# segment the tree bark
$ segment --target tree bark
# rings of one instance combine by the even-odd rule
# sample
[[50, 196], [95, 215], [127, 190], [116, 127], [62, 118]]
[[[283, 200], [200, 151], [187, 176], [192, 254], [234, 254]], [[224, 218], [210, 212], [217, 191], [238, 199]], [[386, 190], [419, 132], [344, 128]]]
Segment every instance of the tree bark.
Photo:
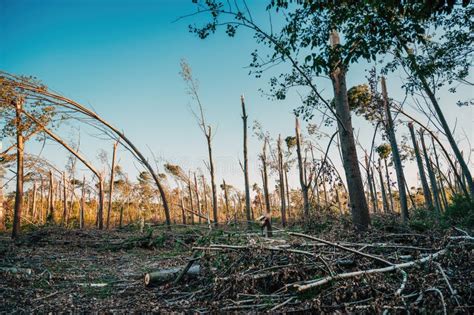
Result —
[[33, 197], [32, 204], [32, 221], [33, 223], [36, 222], [37, 214], [37, 184], [36, 179], [33, 184], [33, 192], [32, 199]]
[[202, 212], [200, 199], [199, 192], [199, 188], [197, 180], [196, 173], [194, 173], [194, 182], [195, 186], [196, 202], [197, 203], [199, 218], [198, 216], [199, 224], [203, 223], [202, 222]]
[[265, 203], [266, 212], [271, 216], [271, 211], [270, 200], [268, 184], [267, 160], [266, 153], [266, 147], [267, 141], [265, 138], [264, 143], [264, 145], [262, 151], [261, 159], [262, 163], [262, 171], [263, 187]]
[[66, 175], [64, 171], [62, 175], [63, 179], [62, 181], [63, 187], [63, 194], [62, 198], [63, 208], [63, 212], [62, 221], [64, 226], [67, 227], [68, 223], [68, 217], [67, 198], [67, 184]]
[[376, 196], [374, 192], [373, 181], [372, 175], [371, 172], [371, 168], [368, 159], [367, 154], [365, 157], [365, 162], [367, 170], [367, 180], [369, 188], [370, 195], [373, 207], [374, 214], [378, 212], [378, 208]]
[[301, 135], [300, 126], [298, 118], [296, 118], [295, 121], [296, 143], [297, 158], [298, 160], [299, 179], [303, 198], [303, 209], [304, 219], [307, 220], [309, 219], [309, 201], [308, 190], [309, 188], [307, 183], [307, 179], [305, 175], [305, 166], [303, 162], [302, 153]]
[[106, 228], [109, 229], [110, 225], [110, 219], [112, 208], [112, 201], [114, 186], [115, 165], [116, 161], [116, 155], [117, 147], [119, 142], [118, 141], [114, 143], [113, 150], [113, 155], [112, 160], [111, 171], [109, 187], [109, 196], [107, 214]]
[[213, 163], [212, 147], [211, 143], [212, 139], [211, 127], [209, 125], [207, 131], [206, 136], [208, 146], [209, 164], [209, 168], [211, 179], [211, 189], [212, 193], [213, 209], [213, 217], [214, 225], [218, 226], [218, 213], [217, 194], [215, 180], [214, 161]]
[[429, 156], [426, 147], [423, 133], [421, 133], [420, 136], [422, 147], [428, 174], [430, 179], [434, 202], [435, 206], [435, 209], [439, 215], [440, 211], [441, 212], [438, 195], [438, 190], [436, 180], [436, 178], [434, 174]]
[[281, 135], [279, 135], [278, 140], [277, 147], [278, 153], [277, 151], [278, 157], [277, 155], [278, 161], [279, 182], [280, 198], [280, 204], [281, 216], [282, 226], [285, 227], [287, 223], [286, 212], [286, 205], [284, 176], [283, 174], [284, 170], [284, 166], [282, 150], [282, 144]]
[[382, 199], [384, 211], [385, 213], [389, 213], [390, 211], [385, 188], [382, 174], [382, 167], [381, 160], [379, 157], [378, 164], [378, 170], [380, 183], [381, 189]]
[[[190, 175], [189, 173], [188, 180], [188, 191], [190, 207], [192, 213], [195, 213], [194, 208], [193, 196], [192, 191], [192, 187]], [[191, 214], [191, 224], [195, 225], [194, 224], [195, 222], [194, 218], [194, 214]]]
[[[347, 90], [345, 74], [346, 69], [341, 64], [341, 59], [335, 61], [336, 65], [332, 70], [330, 75], [334, 91], [334, 96], [336, 111], [336, 115], [339, 117], [338, 122], [338, 126], [340, 137], [344, 169], [348, 186], [350, 205], [353, 223], [358, 230], [366, 230], [370, 223], [370, 218], [364, 192], [363, 183], [359, 167], [357, 153], [353, 131], [350, 111], [347, 94]], [[339, 36], [335, 30], [331, 35], [331, 44], [334, 50], [339, 44]]]
[[425, 201], [425, 205], [427, 209], [432, 209], [433, 207], [433, 203], [430, 190], [424, 169], [423, 163], [418, 144], [416, 138], [413, 126], [414, 125], [410, 122], [408, 125], [414, 149], [416, 159], [419, 173], [420, 179], [422, 185], [423, 193]]
[[392, 150], [392, 155], [396, 173], [399, 193], [401, 215], [403, 223], [407, 223], [409, 216], [406, 191], [405, 188], [405, 178], [403, 170], [403, 167], [399, 151], [395, 133], [395, 129], [391, 113], [387, 90], [386, 86], [386, 82], [384, 76], [381, 79], [383, 102], [385, 111], [386, 121], [386, 129]]
[[245, 202], [246, 212], [247, 224], [250, 228], [251, 220], [251, 208], [250, 191], [248, 163], [247, 135], [248, 128], [247, 125], [247, 121], [248, 117], [246, 113], [244, 97], [242, 94], [241, 99], [242, 112], [243, 128], [243, 143], [244, 165], [244, 169], [245, 191]]
[[23, 106], [23, 102], [20, 100], [15, 101], [16, 111], [16, 125], [17, 147], [17, 170], [16, 179], [17, 177], [16, 186], [15, 201], [12, 234], [12, 238], [16, 238], [19, 236], [21, 227], [21, 217], [22, 213], [23, 195], [24, 173], [24, 142], [21, 119], [21, 114]]
[[49, 183], [48, 202], [48, 207], [47, 222], [53, 223], [55, 222], [54, 213], [54, 180], [53, 175], [51, 169], [49, 172]]
[[386, 190], [387, 198], [390, 203], [390, 212], [392, 212], [392, 214], [395, 210], [394, 205], [393, 196], [391, 188], [391, 183], [390, 176], [388, 168], [387, 158], [384, 158], [385, 173], [386, 177], [387, 185], [387, 192]]
[[85, 202], [85, 176], [83, 176], [82, 188], [81, 199], [80, 211], [79, 218], [79, 225], [80, 229], [83, 229], [85, 224], [84, 224]]
[[226, 180], [223, 180], [223, 185], [224, 197], [226, 213], [227, 218], [230, 214], [229, 208], [228, 197], [227, 187], [225, 181]]

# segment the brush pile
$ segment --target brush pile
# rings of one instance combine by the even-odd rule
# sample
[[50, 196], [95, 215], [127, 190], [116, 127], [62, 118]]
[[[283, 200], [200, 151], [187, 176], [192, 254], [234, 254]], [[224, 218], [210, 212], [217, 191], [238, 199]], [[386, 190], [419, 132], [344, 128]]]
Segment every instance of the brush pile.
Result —
[[398, 313], [406, 310], [418, 312], [435, 311], [445, 313], [470, 313], [474, 304], [474, 271], [472, 267], [474, 240], [467, 232], [456, 228], [452, 234], [442, 236], [408, 233], [391, 234], [373, 233], [362, 237], [354, 234], [343, 242], [331, 241], [306, 234], [280, 231], [275, 237], [270, 239], [249, 233], [224, 233], [219, 237], [208, 239], [193, 247], [195, 257], [185, 266], [199, 265], [201, 272], [199, 277], [182, 278], [160, 287], [159, 296], [174, 310], [193, 310], [197, 312], [220, 311], [269, 311], [273, 312], [308, 311], [327, 313], [339, 312], [378, 313]]

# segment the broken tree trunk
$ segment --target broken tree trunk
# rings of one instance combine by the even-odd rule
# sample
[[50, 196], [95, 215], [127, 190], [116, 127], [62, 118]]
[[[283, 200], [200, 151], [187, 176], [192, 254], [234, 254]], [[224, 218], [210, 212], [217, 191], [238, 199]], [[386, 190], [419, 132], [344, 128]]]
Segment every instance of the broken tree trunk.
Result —
[[[164, 284], [173, 281], [177, 278], [180, 273], [186, 266], [180, 266], [182, 267], [177, 267], [166, 269], [164, 269], [149, 273], [146, 273], [144, 279], [145, 286], [149, 287]], [[199, 265], [193, 265], [186, 271], [185, 276], [190, 277], [197, 277], [201, 273], [202, 269]]]

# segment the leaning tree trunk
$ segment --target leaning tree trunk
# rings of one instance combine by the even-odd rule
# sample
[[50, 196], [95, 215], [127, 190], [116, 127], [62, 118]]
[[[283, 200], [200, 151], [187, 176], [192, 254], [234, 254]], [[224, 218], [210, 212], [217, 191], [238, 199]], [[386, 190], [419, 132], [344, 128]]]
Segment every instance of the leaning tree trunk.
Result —
[[212, 139], [211, 127], [209, 125], [208, 127], [208, 132], [206, 133], [206, 137], [208, 146], [209, 164], [209, 168], [211, 180], [211, 186], [213, 206], [213, 215], [214, 225], [218, 226], [218, 213], [217, 194], [215, 180], [215, 175], [213, 159], [212, 151], [212, 147], [211, 143]]
[[436, 148], [433, 136], [431, 139], [432, 141], [433, 151], [435, 159], [436, 165], [439, 181], [439, 190], [441, 198], [443, 202], [443, 209], [447, 209], [446, 208], [448, 205], [446, 196], [445, 191], [444, 182], [443, 184], [442, 174], [440, 166], [439, 159]]
[[437, 186], [436, 179], [431, 163], [426, 147], [423, 133], [421, 133], [420, 136], [422, 147], [428, 173], [430, 179], [433, 196], [434, 201], [435, 205], [435, 209], [439, 215], [440, 211], [441, 213], [441, 209], [438, 196], [438, 190]]
[[460, 165], [463, 174], [469, 188], [470, 195], [471, 199], [474, 199], [474, 184], [473, 179], [468, 166], [463, 156], [461, 151], [458, 146], [450, 128], [446, 120], [436, 97], [423, 73], [422, 69], [418, 65], [415, 57], [409, 48], [404, 44], [403, 46], [408, 55], [413, 67], [413, 71], [420, 81], [422, 89], [424, 90], [431, 102], [443, 129], [443, 130]]
[[296, 147], [298, 163], [299, 177], [300, 185], [303, 198], [303, 209], [304, 219], [307, 220], [309, 219], [309, 200], [307, 179], [305, 175], [305, 165], [303, 164], [301, 139], [301, 135], [300, 126], [298, 118], [296, 118], [295, 122], [296, 128], [295, 126], [296, 136]]
[[419, 173], [420, 179], [422, 186], [425, 201], [425, 205], [427, 209], [432, 209], [433, 207], [433, 203], [428, 183], [424, 169], [423, 163], [418, 144], [416, 138], [413, 126], [414, 125], [410, 122], [408, 125], [413, 145]]
[[251, 210], [250, 189], [248, 169], [248, 160], [247, 137], [247, 119], [248, 117], [246, 113], [245, 104], [243, 94], [241, 97], [242, 112], [243, 128], [243, 143], [244, 165], [244, 169], [245, 191], [245, 198], [246, 214], [247, 224], [250, 228], [251, 218]]
[[21, 114], [23, 105], [22, 101], [17, 100], [15, 106], [16, 104], [16, 124], [17, 146], [17, 168], [16, 179], [17, 177], [16, 186], [15, 201], [12, 234], [12, 238], [18, 237], [20, 232], [23, 198], [24, 171], [24, 140], [22, 132]]
[[118, 143], [118, 141], [114, 143], [113, 149], [113, 153], [110, 177], [109, 189], [109, 193], [108, 198], [109, 196], [108, 204], [107, 215], [106, 228], [109, 229], [110, 225], [110, 219], [112, 208], [112, 201], [114, 186], [115, 165], [116, 161], [116, 154]]
[[386, 121], [386, 129], [392, 150], [392, 155], [396, 173], [397, 179], [397, 183], [399, 192], [400, 208], [403, 222], [407, 223], [409, 216], [406, 191], [405, 188], [405, 178], [403, 170], [403, 167], [397, 142], [395, 133], [395, 129], [391, 113], [390, 108], [385, 78], [383, 76], [381, 79], [383, 102], [385, 111]]
[[[348, 100], [345, 73], [346, 70], [339, 60], [335, 61], [337, 65], [332, 70], [330, 74], [334, 92], [334, 98], [339, 130], [344, 168], [348, 185], [349, 197], [353, 223], [357, 229], [366, 230], [370, 223], [370, 218], [364, 191], [363, 183], [359, 167], [357, 153], [353, 131], [349, 104]], [[331, 35], [331, 45], [335, 50], [339, 44], [339, 34], [334, 30]]]
[[284, 168], [283, 158], [282, 151], [282, 144], [281, 135], [279, 135], [277, 146], [278, 154], [278, 165], [279, 179], [280, 199], [281, 219], [283, 227], [285, 227], [287, 222], [286, 215], [286, 205], [284, 175], [283, 176]]

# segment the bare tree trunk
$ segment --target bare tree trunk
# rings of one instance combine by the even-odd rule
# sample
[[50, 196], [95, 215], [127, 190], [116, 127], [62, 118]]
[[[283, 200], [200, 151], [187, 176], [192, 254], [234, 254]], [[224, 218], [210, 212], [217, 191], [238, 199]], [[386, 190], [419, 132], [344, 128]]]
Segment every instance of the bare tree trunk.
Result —
[[242, 112], [243, 128], [243, 143], [244, 165], [245, 191], [245, 202], [246, 212], [247, 224], [250, 228], [251, 220], [251, 210], [250, 189], [248, 169], [248, 160], [247, 137], [247, 121], [248, 117], [246, 113], [245, 104], [243, 94], [241, 97]]
[[423, 134], [421, 131], [420, 137], [426, 165], [431, 184], [431, 188], [432, 190], [435, 207], [435, 209], [439, 214], [441, 211], [441, 209], [438, 196], [438, 191], [435, 174], [434, 174], [429, 156], [426, 147]]
[[32, 203], [32, 220], [33, 224], [36, 220], [37, 216], [37, 184], [36, 179], [33, 184], [33, 188]]
[[190, 173], [188, 177], [188, 191], [190, 207], [192, 213], [191, 214], [191, 224], [195, 225], [194, 224], [195, 222], [194, 218], [194, 214], [195, 212], [194, 210], [194, 206], [192, 190], [192, 186], [190, 177]]
[[277, 147], [278, 153], [277, 151], [278, 157], [278, 165], [279, 179], [280, 199], [281, 219], [283, 227], [285, 227], [287, 223], [286, 212], [285, 190], [284, 177], [283, 173], [284, 171], [284, 165], [282, 151], [282, 144], [281, 135], [279, 135], [278, 140]]
[[208, 146], [209, 164], [210, 175], [211, 179], [212, 200], [213, 202], [213, 217], [214, 223], [217, 227], [218, 223], [218, 213], [217, 194], [215, 180], [215, 175], [213, 159], [211, 142], [212, 138], [211, 128], [212, 127], [208, 126], [208, 131], [206, 135], [207, 142]]
[[[332, 71], [330, 75], [334, 91], [334, 98], [336, 110], [338, 117], [338, 126], [341, 144], [343, 163], [347, 181], [353, 223], [357, 229], [366, 230], [370, 223], [370, 218], [364, 192], [363, 183], [359, 167], [357, 153], [353, 131], [350, 110], [348, 102], [346, 81], [345, 74], [345, 70], [339, 63]], [[335, 30], [331, 34], [331, 44], [334, 49], [339, 45], [339, 36]]]
[[22, 132], [21, 114], [23, 105], [22, 101], [18, 100], [15, 102], [16, 108], [16, 125], [17, 147], [17, 170], [16, 179], [17, 177], [16, 186], [15, 201], [12, 234], [12, 238], [15, 238], [19, 236], [21, 227], [21, 220], [23, 201], [23, 195], [24, 173], [24, 140]]
[[201, 175], [203, 188], [204, 200], [204, 209], [206, 214], [207, 220], [208, 225], [210, 225], [210, 213], [208, 203], [208, 196], [207, 187], [204, 175]]
[[118, 141], [114, 143], [113, 150], [113, 155], [112, 160], [111, 171], [109, 187], [109, 196], [107, 214], [106, 228], [109, 229], [110, 225], [110, 217], [112, 209], [112, 205], [113, 201], [112, 201], [114, 186], [115, 165], [116, 161], [116, 155], [117, 147], [119, 142]]
[[105, 199], [103, 187], [103, 180], [102, 176], [100, 176], [98, 184], [99, 184], [98, 197], [99, 204], [98, 208], [97, 217], [97, 225], [100, 230], [102, 230], [104, 226], [103, 218], [103, 214]]
[[380, 183], [381, 189], [382, 199], [384, 211], [385, 213], [389, 213], [390, 211], [385, 188], [382, 174], [382, 167], [381, 160], [379, 157], [378, 164], [378, 170]]
[[387, 183], [387, 197], [390, 202], [390, 211], [393, 213], [395, 210], [394, 205], [393, 196], [391, 188], [391, 181], [389, 173], [387, 159], [385, 158], [384, 160], [385, 172]]
[[41, 184], [40, 193], [40, 198], [39, 217], [39, 223], [42, 224], [43, 224], [44, 220], [43, 217], [44, 219], [44, 180], [42, 175], [40, 175], [40, 186]]
[[296, 147], [298, 163], [299, 177], [300, 184], [303, 198], [303, 209], [304, 219], [307, 220], [309, 219], [309, 205], [308, 186], [307, 179], [305, 175], [305, 166], [303, 162], [302, 153], [302, 149], [301, 136], [300, 125], [297, 117], [295, 120], [296, 143]]
[[435, 143], [433, 138], [431, 138], [432, 141], [433, 151], [435, 159], [436, 165], [439, 181], [439, 189], [441, 197], [441, 199], [443, 203], [443, 207], [440, 208], [444, 209], [448, 206], [447, 201], [447, 199], [445, 193], [445, 188], [443, 182], [443, 180], [441, 174], [441, 170], [438, 155], [436, 149]]
[[67, 198], [67, 184], [66, 175], [64, 171], [63, 174], [63, 181], [63, 194], [62, 198], [63, 208], [63, 214], [62, 219], [63, 225], [67, 227], [68, 223], [68, 217]]
[[328, 197], [327, 189], [326, 184], [325, 175], [323, 174], [322, 178], [322, 182], [324, 194], [325, 202], [325, 207], [328, 207], [329, 206]]
[[401, 160], [395, 133], [395, 129], [391, 113], [385, 79], [383, 76], [381, 80], [383, 100], [385, 110], [386, 122], [386, 129], [392, 150], [392, 155], [396, 173], [399, 193], [401, 215], [403, 223], [407, 223], [409, 216], [406, 191], [405, 188], [405, 179], [402, 162]]
[[80, 229], [83, 229], [85, 224], [84, 223], [85, 204], [85, 190], [86, 192], [85, 185], [85, 176], [83, 176], [82, 188], [81, 199], [80, 211], [79, 218], [79, 225]]
[[288, 171], [286, 167], [284, 169], [285, 191], [286, 193], [287, 209], [287, 219], [290, 220], [291, 216], [291, 203], [289, 186], [288, 181]]
[[180, 201], [180, 205], [182, 212], [181, 210], [182, 218], [182, 224], [185, 225], [187, 224], [186, 217], [184, 202], [184, 199], [182, 195], [181, 196], [181, 191], [178, 186], [178, 192]]
[[372, 177], [371, 168], [369, 164], [368, 158], [367, 154], [365, 157], [365, 161], [367, 172], [367, 180], [369, 188], [370, 195], [373, 207], [374, 214], [378, 212], [378, 207], [375, 193], [374, 192], [373, 181]]
[[419, 147], [416, 138], [413, 126], [414, 125], [410, 122], [408, 125], [414, 149], [416, 159], [420, 178], [422, 186], [425, 201], [425, 205], [427, 209], [431, 209], [433, 208], [433, 204], [431, 194], [428, 183], [425, 173], [423, 165], [422, 156], [421, 158]]
[[226, 216], [228, 217], [230, 214], [228, 200], [228, 196], [227, 187], [225, 181], [226, 180], [223, 180], [223, 184], [224, 198], [225, 202]]
[[202, 212], [200, 199], [199, 192], [199, 188], [197, 180], [196, 173], [194, 173], [194, 181], [195, 187], [196, 201], [198, 209], [199, 219], [199, 224], [202, 224]]
[[47, 222], [55, 223], [54, 212], [54, 180], [53, 175], [51, 169], [49, 172], [49, 183], [48, 202], [48, 207]]
[[265, 203], [265, 206], [267, 214], [271, 216], [271, 211], [270, 200], [268, 184], [267, 160], [266, 153], [266, 147], [267, 141], [265, 138], [264, 143], [264, 145], [262, 151], [261, 159], [262, 163], [262, 173], [263, 187]]

